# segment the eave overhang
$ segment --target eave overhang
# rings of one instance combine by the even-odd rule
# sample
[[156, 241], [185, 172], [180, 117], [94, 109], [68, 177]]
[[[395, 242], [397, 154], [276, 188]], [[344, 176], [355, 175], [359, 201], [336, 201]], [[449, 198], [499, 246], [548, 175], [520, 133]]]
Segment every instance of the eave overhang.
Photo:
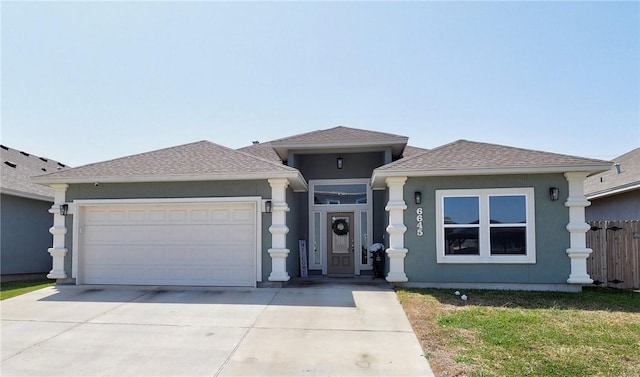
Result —
[[0, 194], [2, 194], [14, 196], [29, 199], [31, 199], [53, 203], [55, 199], [51, 196], [46, 196], [38, 194], [25, 192], [6, 188], [0, 188]]
[[640, 182], [635, 182], [628, 185], [620, 186], [613, 188], [596, 192], [590, 193], [585, 195], [588, 200], [602, 198], [615, 195], [624, 193], [640, 189]]
[[574, 172], [588, 172], [592, 175], [610, 169], [611, 164], [604, 164], [602, 165], [570, 166], [519, 167], [482, 168], [472, 169], [474, 168], [462, 169], [436, 169], [414, 170], [378, 169], [374, 170], [371, 181], [371, 187], [375, 190], [381, 190], [386, 188], [385, 180], [389, 177], [427, 177], [450, 176], [498, 175], [540, 174]]
[[302, 154], [315, 153], [319, 152], [326, 153], [343, 152], [341, 153], [352, 152], [383, 151], [387, 148], [391, 149], [393, 158], [397, 158], [401, 156], [408, 142], [408, 137], [399, 137], [392, 140], [369, 141], [371, 140], [353, 141], [340, 141], [319, 143], [315, 142], [295, 142], [285, 141], [279, 142], [277, 141], [271, 142], [271, 145], [282, 160], [286, 161], [290, 152]]
[[308, 190], [308, 186], [302, 175], [297, 171], [287, 171], [283, 172], [266, 172], [235, 174], [226, 173], [202, 174], [194, 174], [150, 175], [110, 176], [76, 177], [51, 177], [43, 176], [32, 178], [32, 182], [44, 185], [60, 183], [72, 184], [95, 183], [128, 183], [171, 182], [219, 181], [248, 180], [262, 180], [278, 178], [284, 178], [289, 180], [289, 185], [295, 192], [304, 192]]

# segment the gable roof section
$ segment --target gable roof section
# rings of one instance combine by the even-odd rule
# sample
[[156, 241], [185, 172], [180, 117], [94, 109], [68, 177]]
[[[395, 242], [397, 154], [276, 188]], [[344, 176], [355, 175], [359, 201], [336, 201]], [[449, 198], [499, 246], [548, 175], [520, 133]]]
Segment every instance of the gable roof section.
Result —
[[405, 158], [375, 169], [372, 179], [374, 187], [384, 187], [384, 178], [391, 176], [429, 176], [462, 175], [508, 174], [551, 173], [574, 171], [596, 172], [608, 169], [612, 165], [607, 161], [578, 157], [566, 155], [464, 140], [460, 140], [410, 157]]
[[0, 191], [5, 194], [47, 201], [53, 201], [54, 192], [51, 188], [36, 184], [31, 181], [31, 177], [49, 172], [54, 172], [66, 168], [66, 165], [53, 160], [13, 149], [5, 146], [0, 146], [1, 164], [1, 170]]
[[584, 185], [585, 193], [588, 199], [592, 199], [616, 194], [638, 189], [640, 189], [640, 148], [637, 148], [614, 159], [615, 164], [619, 164], [620, 174], [615, 165], [608, 170], [599, 174], [587, 178]]
[[278, 178], [288, 178], [294, 190], [306, 190], [306, 184], [300, 173], [296, 169], [266, 160], [244, 152], [238, 151], [206, 141], [192, 143], [149, 152], [83, 166], [34, 178], [35, 182], [43, 184], [60, 183], [151, 182], [178, 181], [231, 180], [244, 180]]
[[319, 149], [330, 150], [350, 150], [355, 149], [366, 150], [381, 149], [385, 147], [390, 147], [394, 157], [400, 157], [405, 147], [409, 138], [403, 136], [380, 132], [339, 126], [330, 129], [320, 130], [271, 141], [271, 145], [282, 160], [287, 160], [289, 151], [311, 151]]

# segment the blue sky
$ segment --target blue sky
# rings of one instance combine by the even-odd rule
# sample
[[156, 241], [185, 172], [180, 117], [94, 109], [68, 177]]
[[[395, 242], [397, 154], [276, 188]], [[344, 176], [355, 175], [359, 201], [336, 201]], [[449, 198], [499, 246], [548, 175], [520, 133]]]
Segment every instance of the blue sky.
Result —
[[233, 148], [339, 125], [407, 135], [411, 145], [432, 148], [461, 138], [590, 157], [609, 159], [640, 146], [640, 2], [303, 2], [263, 3], [206, 2], [1, 2], [2, 31], [1, 144], [76, 166], [205, 139]]

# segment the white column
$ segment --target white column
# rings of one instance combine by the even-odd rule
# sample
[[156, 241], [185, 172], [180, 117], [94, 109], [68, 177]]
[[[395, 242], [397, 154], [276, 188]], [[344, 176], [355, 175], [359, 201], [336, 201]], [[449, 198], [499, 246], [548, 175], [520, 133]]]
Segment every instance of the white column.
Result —
[[54, 190], [54, 202], [48, 213], [53, 213], [53, 226], [48, 230], [53, 236], [53, 246], [47, 250], [52, 257], [52, 269], [47, 276], [50, 279], [63, 279], [67, 277], [64, 266], [64, 260], [68, 250], [65, 247], [65, 236], [67, 232], [67, 229], [65, 225], [65, 216], [60, 215], [60, 206], [65, 203], [66, 191], [69, 185], [65, 184], [52, 184], [50, 185]]
[[591, 228], [585, 221], [585, 208], [591, 204], [584, 195], [583, 186], [584, 181], [588, 174], [585, 172], [568, 172], [564, 174], [569, 185], [569, 195], [565, 205], [569, 210], [569, 222], [566, 227], [570, 234], [570, 248], [566, 250], [571, 262], [571, 271], [567, 282], [570, 284], [591, 284], [593, 281], [587, 273], [586, 260], [592, 250], [586, 247], [586, 232]]
[[386, 278], [387, 282], [407, 282], [408, 280], [404, 270], [404, 259], [408, 251], [404, 246], [404, 234], [407, 229], [404, 223], [403, 216], [407, 206], [404, 200], [403, 193], [403, 187], [408, 177], [390, 177], [385, 180], [389, 190], [389, 201], [384, 209], [389, 212], [389, 224], [386, 229], [389, 235], [389, 248], [385, 250], [389, 258], [389, 272]]
[[287, 272], [286, 267], [286, 259], [290, 251], [286, 246], [286, 236], [289, 230], [286, 224], [286, 214], [290, 209], [286, 201], [286, 189], [290, 183], [287, 179], [268, 179], [272, 192], [272, 223], [269, 230], [272, 235], [272, 246], [268, 251], [272, 259], [272, 271], [268, 279], [270, 281], [288, 281], [290, 277]]

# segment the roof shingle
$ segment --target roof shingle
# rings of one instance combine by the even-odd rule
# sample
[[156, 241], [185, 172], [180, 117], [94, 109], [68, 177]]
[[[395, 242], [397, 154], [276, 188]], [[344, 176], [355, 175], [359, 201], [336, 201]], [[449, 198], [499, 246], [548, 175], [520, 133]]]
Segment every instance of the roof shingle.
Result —
[[318, 149], [340, 151], [351, 151], [359, 149], [367, 149], [376, 148], [381, 150], [385, 148], [390, 148], [394, 157], [400, 157], [407, 144], [408, 138], [404, 136], [340, 126], [329, 129], [320, 130], [271, 141], [271, 145], [281, 160], [287, 160], [289, 151], [313, 150]]
[[376, 169], [382, 171], [406, 171], [425, 170], [429, 171], [450, 170], [498, 169], [505, 168], [531, 168], [585, 166], [592, 166], [597, 168], [603, 165], [607, 165], [611, 163], [606, 161], [533, 150], [464, 140], [459, 140], [452, 143], [432, 149], [423, 153], [394, 162]]
[[288, 173], [297, 174], [297, 170], [284, 165], [272, 162], [241, 151], [237, 151], [208, 141], [201, 141], [194, 143], [172, 147], [102, 162], [95, 163], [35, 178], [39, 182], [58, 182], [67, 180], [77, 182], [84, 179], [98, 181], [102, 179], [137, 179], [143, 181], [151, 178], [155, 180], [164, 177], [172, 177], [209, 176], [213, 179], [223, 176], [236, 176], [240, 179], [249, 176], [263, 174]]
[[319, 130], [307, 133], [300, 134], [272, 141], [272, 143], [306, 143], [317, 144], [332, 143], [359, 142], [366, 141], [368, 142], [377, 141], [388, 142], [386, 141], [406, 142], [408, 137], [380, 132], [347, 127], [342, 126], [338, 126], [324, 130]]
[[277, 154], [269, 141], [264, 143], [259, 143], [237, 149], [239, 151], [247, 153], [275, 163], [282, 163], [282, 161]]

